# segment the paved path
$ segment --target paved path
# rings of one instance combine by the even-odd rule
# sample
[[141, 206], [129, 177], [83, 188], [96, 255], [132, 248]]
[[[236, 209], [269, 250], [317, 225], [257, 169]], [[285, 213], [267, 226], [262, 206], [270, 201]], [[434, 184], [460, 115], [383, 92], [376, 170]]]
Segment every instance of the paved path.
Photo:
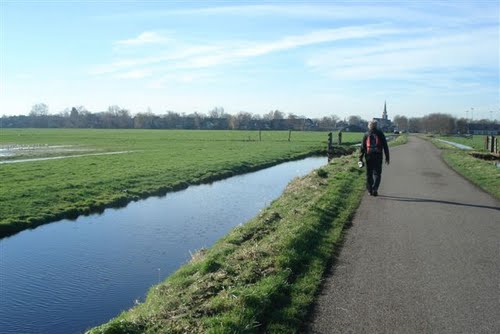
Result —
[[391, 152], [391, 166], [384, 166], [379, 198], [365, 195], [353, 221], [353, 225], [346, 233], [345, 242], [335, 264], [328, 275], [314, 310], [309, 333], [500, 333], [500, 203], [474, 186], [447, 167], [441, 159], [439, 152], [432, 144], [411, 136], [408, 144], [394, 148]]

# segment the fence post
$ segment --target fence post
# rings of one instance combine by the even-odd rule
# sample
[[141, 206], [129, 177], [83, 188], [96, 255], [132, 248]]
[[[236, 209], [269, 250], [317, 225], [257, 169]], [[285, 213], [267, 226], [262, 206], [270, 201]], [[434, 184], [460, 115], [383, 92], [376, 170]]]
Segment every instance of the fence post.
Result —
[[328, 147], [327, 149], [328, 163], [333, 159], [333, 144], [332, 133], [331, 131], [328, 135]]

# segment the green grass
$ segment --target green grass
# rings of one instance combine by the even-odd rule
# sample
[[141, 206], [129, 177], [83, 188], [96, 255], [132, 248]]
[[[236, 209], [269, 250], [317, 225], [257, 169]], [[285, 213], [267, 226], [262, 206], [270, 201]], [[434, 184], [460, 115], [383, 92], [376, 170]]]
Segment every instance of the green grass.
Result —
[[[103, 152], [131, 151], [127, 154], [91, 156], [66, 159], [6, 164], [0, 164], [0, 237], [52, 221], [100, 211], [107, 207], [124, 205], [130, 201], [183, 188], [191, 184], [203, 183], [262, 168], [282, 162], [325, 152], [327, 137], [326, 132], [293, 132], [288, 142], [288, 131], [282, 132], [262, 131], [262, 142], [257, 131], [206, 131], [164, 130], [103, 130], [81, 129], [1, 129], [0, 134], [0, 146], [15, 145], [69, 145], [86, 150], [90, 153]], [[354, 143], [361, 140], [362, 134], [344, 133], [344, 143]], [[33, 152], [21, 158], [61, 155], [61, 153], [39, 153]], [[86, 153], [78, 151], [62, 153], [68, 155]], [[1, 160], [14, 160], [20, 158], [10, 157]]]
[[364, 186], [363, 170], [356, 168], [357, 156], [352, 155], [333, 160], [333, 163], [290, 183], [282, 196], [275, 201], [256, 218], [235, 229], [209, 249], [201, 251], [195, 255], [190, 263], [182, 267], [165, 281], [151, 289], [145, 302], [122, 314], [108, 323], [93, 329], [89, 333], [245, 333], [268, 332], [293, 333], [301, 332], [304, 322], [313, 302], [324, 272], [331, 259], [333, 250], [340, 243], [344, 226], [349, 222], [360, 201]]
[[[496, 198], [500, 198], [500, 169], [496, 167], [495, 163], [499, 161], [498, 156], [496, 161], [484, 160], [473, 156], [474, 151], [465, 151], [448, 144], [439, 141], [434, 138], [428, 138], [424, 137], [424, 139], [430, 139], [432, 143], [443, 151], [443, 159], [452, 169], [463, 176], [482, 189], [489, 193]], [[443, 137], [438, 138], [449, 141], [453, 141], [462, 144], [474, 147], [483, 154], [485, 153], [480, 144], [484, 140], [484, 136], [474, 136], [473, 139], [460, 138], [461, 142], [455, 139], [457, 138]], [[471, 141], [467, 144], [467, 140]]]
[[400, 145], [405, 144], [408, 142], [408, 135], [406, 134], [400, 134], [402, 135], [398, 135], [396, 139], [395, 139], [390, 142], [390, 146], [396, 146]]

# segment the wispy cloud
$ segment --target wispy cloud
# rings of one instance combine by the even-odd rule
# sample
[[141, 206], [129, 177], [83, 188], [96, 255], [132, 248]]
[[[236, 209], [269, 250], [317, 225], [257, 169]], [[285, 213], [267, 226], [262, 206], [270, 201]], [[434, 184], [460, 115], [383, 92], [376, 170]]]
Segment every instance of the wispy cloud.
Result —
[[[460, 6], [443, 3], [434, 3], [433, 5], [437, 10], [433, 12], [416, 3], [404, 7], [389, 3], [379, 4], [333, 4], [317, 2], [313, 4], [290, 3], [286, 4], [238, 5], [189, 8], [173, 8], [161, 10], [155, 10], [115, 13], [108, 15], [100, 15], [96, 18], [105, 19], [152, 19], [156, 18], [186, 16], [190, 17], [215, 16], [232, 17], [236, 16], [245, 18], [254, 17], [292, 18], [301, 19], [361, 20], [365, 21], [370, 20], [380, 22], [380, 20], [421, 22], [433, 22], [444, 17], [451, 19], [457, 11], [474, 13], [473, 17], [476, 21], [497, 20], [499, 16], [492, 10], [483, 10], [476, 5], [464, 3]], [[465, 21], [462, 19], [454, 22], [456, 23]]]
[[89, 74], [94, 75], [100, 75], [114, 73], [121, 71], [127, 70], [134, 67], [141, 67], [143, 66], [169, 63], [185, 59], [189, 59], [196, 56], [202, 55], [220, 50], [220, 47], [214, 46], [186, 46], [176, 45], [171, 49], [161, 52], [154, 56], [144, 56], [140, 57], [119, 59], [108, 64], [95, 65], [89, 70]]
[[147, 31], [142, 33], [136, 37], [129, 39], [121, 40], [114, 42], [115, 47], [116, 46], [128, 47], [135, 46], [141, 46], [151, 44], [162, 44], [171, 41], [171, 38], [162, 34], [158, 32], [151, 31]]
[[149, 82], [148, 88], [157, 89], [161, 89], [169, 87], [176, 86], [180, 84], [191, 84], [197, 82], [202, 82], [204, 84], [215, 81], [216, 77], [214, 73], [210, 72], [195, 70], [197, 71], [172, 71], [172, 72], [154, 79]]
[[151, 70], [147, 69], [138, 69], [136, 70], [129, 71], [122, 73], [116, 74], [116, 78], [123, 79], [139, 79], [149, 77], [154, 73]]
[[292, 49], [305, 46], [324, 43], [345, 40], [361, 39], [366, 38], [385, 35], [397, 34], [401, 32], [400, 30], [384, 28], [380, 26], [360, 26], [358, 27], [349, 27], [334, 29], [325, 29], [299, 35], [289, 36], [273, 42], [267, 43], [261, 43], [248, 47], [242, 49], [235, 52], [235, 56], [250, 57], [264, 55], [272, 52], [281, 51]]
[[305, 63], [311, 68], [332, 78], [344, 80], [401, 79], [414, 80], [421, 78], [434, 78], [438, 76], [455, 76], [469, 68], [498, 69], [499, 60], [498, 49], [499, 45], [491, 42], [498, 39], [498, 31], [493, 27], [480, 29], [472, 32], [449, 34], [437, 36], [422, 36], [415, 38], [384, 42], [364, 47], [347, 47], [328, 50], [310, 57]]
[[95, 66], [90, 72], [94, 75], [99, 75], [124, 71], [128, 72], [135, 67], [148, 65], [176, 70], [185, 69], [197, 69], [213, 67], [266, 55], [272, 53], [296, 49], [303, 47], [339, 41], [352, 40], [400, 34], [401, 30], [393, 29], [378, 25], [371, 25], [367, 26], [357, 26], [334, 29], [322, 29], [302, 34], [286, 36], [277, 40], [264, 42], [248, 41], [214, 42], [210, 45], [190, 45], [173, 40], [174, 49], [163, 51], [161, 55], [129, 59], [122, 59], [108, 64]]

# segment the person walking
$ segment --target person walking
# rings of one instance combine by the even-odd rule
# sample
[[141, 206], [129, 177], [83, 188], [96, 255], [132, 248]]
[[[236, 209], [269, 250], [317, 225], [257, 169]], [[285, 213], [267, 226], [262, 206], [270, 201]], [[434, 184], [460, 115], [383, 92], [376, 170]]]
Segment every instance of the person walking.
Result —
[[368, 125], [369, 131], [364, 135], [361, 147], [361, 153], [359, 157], [359, 161], [362, 162], [364, 157], [366, 164], [366, 190], [373, 196], [378, 196], [378, 190], [381, 180], [383, 158], [383, 154], [385, 154], [385, 163], [390, 164], [390, 156], [386, 138], [383, 132], [377, 128], [377, 121], [371, 121]]

